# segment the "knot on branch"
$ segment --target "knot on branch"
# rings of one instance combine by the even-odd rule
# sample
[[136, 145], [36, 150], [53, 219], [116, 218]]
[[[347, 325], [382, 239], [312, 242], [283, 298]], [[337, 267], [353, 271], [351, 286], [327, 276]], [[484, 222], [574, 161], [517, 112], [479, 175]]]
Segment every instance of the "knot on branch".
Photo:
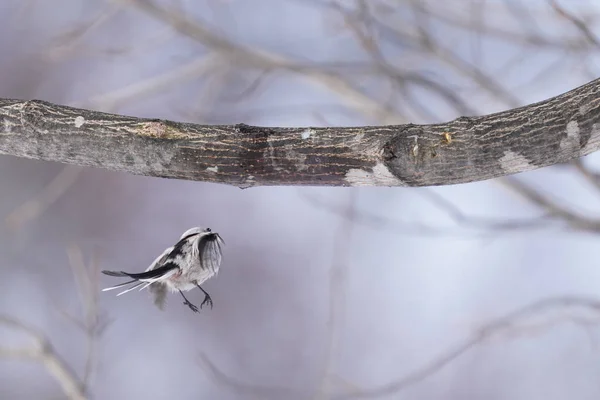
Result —
[[401, 129], [399, 133], [386, 143], [383, 148], [383, 159], [390, 172], [409, 185], [414, 185], [425, 180], [427, 175], [436, 170], [439, 170], [439, 165], [444, 163], [449, 154], [449, 148], [458, 144], [454, 141], [455, 132], [434, 132], [430, 130], [426, 131], [421, 126], [410, 125]]

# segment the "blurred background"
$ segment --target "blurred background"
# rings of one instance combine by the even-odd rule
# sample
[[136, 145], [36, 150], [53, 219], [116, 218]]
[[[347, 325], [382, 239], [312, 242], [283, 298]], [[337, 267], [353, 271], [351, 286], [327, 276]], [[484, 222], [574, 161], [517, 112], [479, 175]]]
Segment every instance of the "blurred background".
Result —
[[[600, 158], [595, 154], [578, 161], [497, 180], [437, 188], [360, 188], [262, 187], [243, 190], [223, 185], [162, 179], [0, 156], [0, 397], [4, 399], [440, 399], [591, 399], [600, 397], [600, 245]], [[600, 70], [600, 5], [595, 0], [254, 0], [150, 0], [76, 1], [4, 0], [0, 2], [0, 98], [36, 99], [114, 113], [208, 124], [243, 123], [270, 126], [338, 126], [436, 122], [508, 109], [555, 96], [598, 77]], [[210, 227], [226, 240], [221, 274], [204, 285], [215, 305], [194, 315], [176, 294], [170, 294], [165, 312], [154, 307], [148, 293], [135, 291], [119, 297], [99, 290], [118, 282], [99, 273], [101, 269], [142, 271], [189, 227]], [[187, 298], [199, 305], [203, 293], [194, 290]]]

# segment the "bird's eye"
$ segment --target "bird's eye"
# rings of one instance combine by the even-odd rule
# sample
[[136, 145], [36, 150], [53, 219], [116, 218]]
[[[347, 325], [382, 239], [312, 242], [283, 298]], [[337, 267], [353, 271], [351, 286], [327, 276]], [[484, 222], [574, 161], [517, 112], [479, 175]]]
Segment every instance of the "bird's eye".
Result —
[[206, 231], [207, 232], [211, 232], [211, 229], [210, 228], [206, 228], [205, 232]]

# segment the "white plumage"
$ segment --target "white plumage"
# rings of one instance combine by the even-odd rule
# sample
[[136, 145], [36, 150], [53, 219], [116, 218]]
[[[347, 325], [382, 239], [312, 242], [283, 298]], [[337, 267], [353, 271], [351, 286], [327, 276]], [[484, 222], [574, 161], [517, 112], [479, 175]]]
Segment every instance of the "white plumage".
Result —
[[224, 242], [219, 234], [212, 232], [209, 228], [205, 229], [196, 227], [188, 230], [182, 234], [179, 240], [175, 245], [168, 248], [152, 262], [150, 266], [143, 273], [130, 273], [122, 271], [101, 271], [107, 275], [112, 276], [133, 278], [133, 280], [103, 289], [104, 292], [133, 284], [133, 286], [121, 292], [117, 296], [121, 295], [142, 286], [140, 290], [148, 288], [154, 296], [154, 302], [160, 309], [164, 308], [167, 293], [167, 289], [172, 292], [179, 291], [184, 299], [184, 304], [194, 311], [198, 312], [198, 307], [189, 302], [183, 293], [197, 287], [206, 295], [200, 307], [206, 304], [212, 305], [212, 298], [199, 286], [204, 282], [218, 273], [222, 259], [222, 251], [221, 247]]

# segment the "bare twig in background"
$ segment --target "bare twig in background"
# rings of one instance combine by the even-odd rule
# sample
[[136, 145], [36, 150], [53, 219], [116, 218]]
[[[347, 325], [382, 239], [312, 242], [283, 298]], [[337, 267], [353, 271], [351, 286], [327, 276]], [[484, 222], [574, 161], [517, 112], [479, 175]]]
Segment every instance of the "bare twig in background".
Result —
[[19, 321], [7, 316], [0, 316], [0, 324], [22, 331], [34, 340], [34, 344], [31, 346], [13, 349], [0, 347], [0, 357], [35, 361], [40, 362], [53, 377], [54, 377], [61, 387], [65, 395], [71, 400], [84, 400], [86, 398], [83, 386], [77, 377], [55, 351], [51, 344], [43, 334]]
[[50, 48], [48, 55], [51, 59], [56, 60], [76, 51], [80, 52], [83, 47], [82, 43], [83, 39], [90, 33], [98, 29], [110, 20], [122, 10], [122, 6], [118, 4], [108, 4], [107, 8], [99, 12], [92, 18], [80, 23], [63, 34], [56, 37], [55, 45]]
[[22, 229], [24, 225], [36, 218], [55, 202], [76, 182], [82, 171], [81, 168], [73, 166], [65, 166], [62, 170], [53, 180], [49, 182], [37, 196], [27, 201], [22, 204], [12, 212], [6, 216], [5, 221], [9, 229], [16, 230]]
[[417, 46], [419, 50], [434, 57], [449, 66], [458, 73], [464, 75], [473, 80], [480, 90], [484, 90], [494, 98], [500, 100], [510, 107], [517, 107], [522, 105], [515, 96], [492, 77], [485, 73], [480, 69], [464, 60], [450, 49], [448, 49], [431, 35], [430, 31], [424, 26], [430, 17], [429, 7], [421, 2], [409, 1], [408, 4], [418, 21], [416, 25], [397, 24], [374, 17], [369, 13], [358, 14], [348, 8], [342, 9], [337, 5], [338, 10], [343, 10], [345, 16], [349, 13], [361, 18], [366, 18], [379, 29], [381, 39], [389, 44], [403, 46], [409, 43]]
[[[386, 77], [394, 84], [392, 94], [401, 94], [405, 102], [422, 115], [428, 117], [432, 121], [441, 119], [434, 115], [434, 111], [422, 105], [412, 93], [410, 89], [412, 85], [416, 85], [435, 93], [456, 109], [460, 115], [473, 115], [477, 114], [474, 109], [451, 89], [420, 73], [405, 71], [388, 62], [377, 41], [373, 36], [373, 32], [368, 32], [364, 25], [370, 28], [371, 17], [369, 17], [368, 6], [361, 7], [360, 12], [355, 15], [336, 4], [332, 7], [340, 13], [351, 33], [356, 37], [358, 42], [367, 54], [371, 55], [372, 61], [371, 74], [380, 77]], [[390, 101], [399, 102], [395, 95], [390, 95]]]
[[572, 163], [575, 168], [588, 182], [590, 184], [600, 193], [600, 174], [591, 170], [590, 168], [586, 166], [581, 159], [572, 161]]
[[241, 63], [249, 67], [270, 70], [277, 69], [296, 73], [312, 82], [325, 86], [339, 95], [343, 102], [347, 103], [352, 108], [368, 117], [384, 123], [401, 123], [407, 121], [395, 111], [390, 109], [386, 109], [378, 102], [368, 96], [357, 88], [350, 82], [341, 78], [338, 74], [323, 72], [313, 66], [299, 64], [280, 55], [270, 53], [264, 50], [251, 49], [235, 43], [224, 37], [218, 35], [204, 24], [197, 20], [192, 21], [184, 14], [174, 9], [166, 9], [149, 0], [126, 0], [151, 16], [170, 25], [179, 32], [198, 41], [214, 51], [228, 58], [230, 62]]
[[50, 60], [56, 62], [60, 62], [64, 61], [70, 57], [77, 58], [84, 56], [92, 56], [96, 58], [103, 56], [106, 58], [125, 55], [132, 57], [150, 52], [158, 47], [162, 43], [166, 43], [175, 36], [172, 31], [168, 26], [156, 31], [153, 36], [148, 38], [147, 41], [128, 47], [119, 42], [114, 42], [108, 47], [104, 47], [90, 46], [90, 43], [85, 41], [94, 33], [112, 22], [127, 11], [127, 7], [119, 1], [109, 1], [105, 9], [101, 10], [88, 20], [82, 21], [71, 27], [64, 32], [55, 36], [53, 41], [44, 52], [45, 56]]
[[[433, 192], [418, 192], [426, 195], [429, 200], [452, 219], [456, 225], [443, 228], [438, 225], [428, 224], [416, 221], [401, 221], [386, 215], [381, 215], [369, 210], [356, 210], [353, 217], [356, 223], [373, 229], [384, 230], [403, 235], [447, 236], [484, 239], [503, 233], [513, 233], [519, 231], [529, 230], [548, 229], [560, 221], [549, 213], [536, 217], [524, 219], [515, 219], [511, 220], [494, 218], [470, 216], [462, 212], [452, 203]], [[300, 193], [300, 196], [316, 207], [336, 215], [347, 218], [348, 214], [339, 204], [335, 204], [306, 193]], [[459, 228], [469, 229], [465, 232], [459, 230]]]
[[87, 100], [74, 104], [77, 106], [83, 106], [87, 104], [94, 108], [110, 111], [117, 109], [121, 104], [134, 99], [138, 99], [158, 93], [163, 93], [176, 86], [194, 78], [198, 78], [212, 70], [217, 68], [218, 57], [210, 54], [194, 60], [193, 61], [146, 80], [122, 87], [114, 91], [93, 97]]
[[[342, 382], [350, 390], [344, 394], [336, 395], [329, 398], [340, 400], [366, 398], [375, 398], [398, 393], [429, 378], [469, 351], [480, 345], [490, 344], [494, 341], [503, 341], [529, 337], [545, 333], [557, 324], [572, 323], [587, 330], [600, 324], [600, 301], [592, 298], [569, 296], [545, 299], [535, 302], [491, 321], [475, 331], [473, 335], [450, 349], [418, 369], [402, 378], [375, 389], [366, 390], [353, 383], [349, 383], [346, 379], [333, 373], [329, 377], [335, 381]], [[220, 383], [236, 391], [263, 397], [280, 396], [288, 397], [294, 393], [289, 389], [266, 386], [249, 385], [241, 383], [230, 377], [220, 370], [210, 361], [206, 355], [202, 354], [201, 358], [202, 362]]]
[[[527, 29], [527, 24], [521, 25], [522, 31], [512, 28], [501, 21], [496, 23], [493, 19], [477, 18], [471, 12], [470, 17], [464, 15], [465, 7], [457, 7], [457, 4], [463, 5], [463, 0], [443, 2], [433, 0], [425, 3], [427, 14], [436, 20], [453, 27], [458, 28], [468, 33], [481, 37], [486, 36], [512, 44], [535, 47], [539, 49], [564, 50], [575, 51], [585, 53], [590, 51], [589, 41], [578, 37], [573, 38], [568, 36], [553, 37], [546, 35], [539, 31], [535, 32]], [[346, 3], [324, 0], [293, 0], [303, 4], [311, 4], [318, 7], [339, 9], [343, 4], [348, 7], [344, 10], [351, 10]], [[376, 16], [374, 12], [370, 15], [379, 19], [383, 16], [388, 16], [405, 9], [398, 7], [381, 7], [385, 9]], [[486, 9], [493, 7], [495, 2], [469, 1], [473, 8], [479, 8], [477, 16], [481, 16], [484, 5]], [[590, 22], [599, 19], [597, 15], [592, 14], [586, 19]], [[487, 14], [497, 14], [497, 8]], [[371, 4], [377, 4], [374, 0]]]
[[336, 357], [339, 351], [340, 343], [340, 332], [343, 331], [346, 297], [346, 279], [351, 261], [350, 256], [353, 229], [355, 224], [355, 213], [358, 194], [355, 190], [349, 193], [346, 208], [346, 217], [341, 222], [335, 239], [332, 264], [330, 268], [329, 285], [329, 302], [327, 342], [325, 348], [325, 354], [321, 376], [321, 380], [317, 387], [314, 397], [315, 400], [321, 399], [325, 400], [330, 398], [331, 394], [332, 375], [334, 375]]
[[600, 41], [590, 29], [586, 23], [580, 19], [569, 12], [564, 8], [555, 0], [548, 0], [548, 2], [558, 15], [572, 23], [582, 34], [590, 43], [600, 48]]
[[301, 394], [288, 388], [268, 385], [263, 385], [244, 383], [229, 376], [218, 368], [205, 353], [201, 353], [199, 357], [200, 364], [205, 370], [211, 374], [213, 378], [217, 383], [238, 393], [243, 393], [245, 397], [252, 395], [259, 399], [268, 399], [266, 398], [280, 399], [291, 398], [291, 396], [296, 396]]
[[99, 277], [100, 267], [96, 257], [92, 257], [88, 268], [85, 263], [81, 249], [78, 246], [72, 245], [67, 248], [69, 262], [74, 278], [82, 309], [83, 318], [78, 318], [71, 315], [64, 310], [62, 314], [82, 330], [86, 337], [87, 342], [85, 362], [82, 377], [82, 384], [86, 393], [89, 392], [89, 386], [96, 358], [96, 349], [98, 338], [110, 323], [100, 311], [98, 302], [99, 286]]
[[[337, 400], [368, 398], [374, 398], [397, 393], [428, 378], [478, 345], [484, 344], [493, 339], [507, 340], [519, 338], [537, 333], [547, 332], [548, 328], [558, 323], [569, 322], [587, 329], [590, 325], [600, 325], [600, 301], [592, 298], [578, 297], [557, 297], [543, 300], [533, 303], [486, 324], [469, 338], [441, 355], [421, 368], [406, 376], [376, 389], [364, 390], [360, 391], [355, 389], [349, 393], [333, 397]], [[558, 317], [556, 315], [542, 323], [531, 323], [532, 319], [541, 317], [550, 312], [561, 313]], [[582, 311], [588, 314], [587, 316], [580, 316], [573, 313]]]
[[553, 217], [565, 221], [572, 230], [592, 232], [600, 232], [600, 219], [595, 218], [579, 214], [558, 203], [550, 198], [549, 194], [541, 192], [529, 185], [517, 179], [504, 178], [497, 181], [531, 203], [539, 207]]

